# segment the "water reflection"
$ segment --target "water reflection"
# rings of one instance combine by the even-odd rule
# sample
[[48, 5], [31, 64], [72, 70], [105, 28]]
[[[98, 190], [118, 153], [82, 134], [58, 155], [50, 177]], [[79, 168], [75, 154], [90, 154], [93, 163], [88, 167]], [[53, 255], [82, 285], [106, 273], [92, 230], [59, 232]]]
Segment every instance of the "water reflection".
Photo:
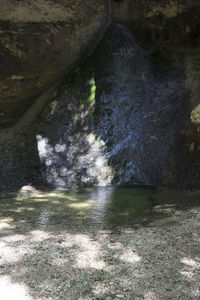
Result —
[[95, 229], [106, 228], [112, 228], [119, 225], [124, 226], [133, 224], [138, 217], [150, 213], [152, 208], [152, 204], [150, 200], [151, 196], [154, 192], [152, 188], [138, 187], [99, 187], [97, 188], [90, 188], [78, 190], [62, 191], [54, 191], [42, 192], [34, 191], [34, 193], [28, 193], [24, 195], [19, 195], [15, 197], [9, 197], [9, 195], [0, 198], [0, 217], [11, 219], [13, 224], [18, 225], [25, 230], [30, 230], [32, 227], [40, 230], [54, 230], [55, 226], [65, 230], [69, 230], [88, 226]]
[[107, 211], [106, 217], [104, 221], [105, 224], [109, 224], [114, 226], [119, 225], [131, 225], [138, 217], [149, 214], [151, 212], [153, 205], [150, 200], [153, 193], [153, 189], [145, 187], [137, 188], [125, 187], [127, 188], [121, 187], [117, 187], [113, 192], [110, 200], [110, 204]]
[[91, 198], [93, 203], [90, 211], [92, 223], [96, 224], [101, 224], [104, 222], [106, 215], [107, 212], [109, 208], [112, 197], [114, 191], [114, 187], [110, 187], [104, 188], [105, 187], [100, 187], [98, 188], [97, 188], [91, 192]]

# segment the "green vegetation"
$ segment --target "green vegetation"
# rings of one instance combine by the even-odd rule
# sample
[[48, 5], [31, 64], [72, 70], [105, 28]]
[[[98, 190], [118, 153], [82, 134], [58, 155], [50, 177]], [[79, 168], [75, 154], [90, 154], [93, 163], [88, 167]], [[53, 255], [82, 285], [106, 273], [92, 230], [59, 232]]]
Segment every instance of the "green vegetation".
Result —
[[89, 92], [85, 98], [80, 100], [80, 104], [84, 106], [85, 105], [93, 105], [95, 103], [96, 95], [96, 86], [95, 81], [93, 76], [89, 81], [88, 83], [89, 85]]
[[94, 78], [93, 78], [89, 81], [90, 87], [90, 94], [88, 98], [87, 99], [87, 103], [92, 104], [95, 102], [96, 90], [96, 86]]

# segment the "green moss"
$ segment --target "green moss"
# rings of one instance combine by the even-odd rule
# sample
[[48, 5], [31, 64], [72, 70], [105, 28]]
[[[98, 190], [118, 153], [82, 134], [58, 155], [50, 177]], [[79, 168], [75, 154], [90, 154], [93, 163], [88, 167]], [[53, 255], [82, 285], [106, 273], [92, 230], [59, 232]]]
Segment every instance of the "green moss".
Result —
[[89, 85], [89, 92], [86, 96], [85, 98], [80, 100], [80, 105], [82, 106], [89, 105], [93, 105], [95, 103], [96, 95], [96, 86], [95, 81], [93, 76], [89, 81], [88, 83]]
[[90, 95], [87, 100], [88, 103], [93, 104], [95, 102], [96, 90], [96, 86], [94, 78], [92, 78], [89, 83], [90, 83]]

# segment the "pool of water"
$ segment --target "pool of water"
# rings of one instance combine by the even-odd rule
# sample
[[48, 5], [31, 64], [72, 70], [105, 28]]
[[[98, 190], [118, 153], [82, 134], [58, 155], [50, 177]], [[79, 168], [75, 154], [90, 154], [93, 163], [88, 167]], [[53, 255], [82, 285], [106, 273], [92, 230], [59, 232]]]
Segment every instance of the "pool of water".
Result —
[[[19, 194], [21, 193], [5, 193], [0, 195], [0, 219], [2, 223], [4, 219], [8, 227], [3, 229], [8, 231], [14, 229], [19, 232], [22, 230], [24, 232], [34, 228], [42, 230], [67, 229], [72, 229], [76, 227], [87, 227], [107, 229], [119, 226], [129, 226], [133, 224], [137, 218], [149, 214], [152, 210], [153, 205], [151, 199], [155, 189], [147, 187], [100, 187], [96, 188], [89, 188], [77, 190], [61, 191], [50, 191]], [[2, 224], [0, 230], [1, 231]]]

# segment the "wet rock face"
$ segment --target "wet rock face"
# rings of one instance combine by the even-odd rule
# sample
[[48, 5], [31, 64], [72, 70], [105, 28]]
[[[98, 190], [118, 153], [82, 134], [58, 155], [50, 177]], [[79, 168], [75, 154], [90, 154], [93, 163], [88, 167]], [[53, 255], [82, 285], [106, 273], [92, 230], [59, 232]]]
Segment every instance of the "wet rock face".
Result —
[[134, 35], [136, 37], [146, 43], [152, 43], [159, 45], [165, 44], [172, 46], [171, 43], [175, 44], [186, 42], [191, 43], [191, 41], [197, 43], [200, 36], [199, 18], [200, 12], [199, 0], [148, 0], [124, 0], [120, 1], [112, 1], [113, 5], [113, 18], [124, 23]]
[[[34, 4], [27, 1], [5, 1], [0, 12], [0, 92], [0, 124], [2, 128], [0, 134], [0, 189], [19, 188], [24, 185], [44, 186], [56, 188], [64, 188], [96, 184], [100, 185], [140, 183], [158, 185], [172, 185], [190, 188], [200, 188], [200, 174], [199, 99], [200, 83], [199, 50], [194, 48], [191, 43], [196, 43], [199, 32], [197, 20], [200, 11], [196, 1], [98, 1], [59, 0], [49, 1], [38, 0]], [[89, 55], [101, 38], [110, 20], [108, 15], [112, 8], [114, 20], [119, 20], [127, 26], [113, 24], [93, 54]], [[85, 63], [78, 64], [86, 55], [90, 56]], [[188, 49], [186, 41], [191, 41]], [[63, 83], [58, 84], [60, 77]], [[76, 65], [80, 65], [70, 73]], [[181, 45], [186, 45], [184, 51]], [[56, 81], [58, 86], [52, 86]]]
[[0, 111], [0, 127], [7, 127], [16, 123], [27, 109], [43, 91], [61, 77], [65, 72], [69, 72], [83, 57], [92, 51], [102, 36], [108, 23], [108, 18], [109, 12], [107, 0], [82, 1], [80, 0], [59, 0], [47, 1], [39, 0], [34, 2], [26, 0], [13, 1], [11, 0], [2, 0], [0, 14]]
[[[1, 186], [7, 188], [11, 186], [19, 187], [29, 184], [36, 186], [41, 185], [56, 188], [64, 188], [87, 185], [131, 184], [138, 183], [158, 185], [158, 184], [177, 185], [198, 184], [197, 172], [191, 173], [188, 180], [189, 169], [193, 169], [193, 155], [189, 152], [193, 137], [189, 130], [190, 123], [187, 92], [185, 88], [183, 62], [179, 64], [176, 58], [179, 54], [174, 53], [174, 62], [170, 53], [158, 53], [153, 55], [139, 46], [128, 30], [119, 24], [110, 27], [103, 40], [92, 56], [71, 74], [67, 76], [55, 93], [51, 93], [44, 107], [31, 122], [23, 123], [13, 132], [5, 132], [4, 139], [0, 139], [1, 154], [0, 161], [0, 169], [4, 171], [0, 177]], [[196, 177], [197, 181], [192, 180]]]

